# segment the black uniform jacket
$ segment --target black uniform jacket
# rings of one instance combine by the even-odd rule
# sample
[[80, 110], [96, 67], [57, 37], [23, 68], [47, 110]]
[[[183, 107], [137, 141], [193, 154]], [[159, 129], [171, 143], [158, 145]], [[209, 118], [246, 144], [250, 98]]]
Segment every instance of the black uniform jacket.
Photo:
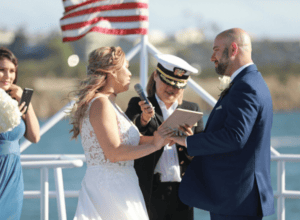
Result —
[[[139, 179], [139, 182], [146, 204], [148, 211], [152, 192], [154, 179], [153, 181], [154, 170], [163, 152], [163, 147], [161, 149], [149, 155], [139, 159], [135, 160], [134, 165], [137, 175]], [[162, 112], [156, 99], [154, 95], [153, 97], [148, 97], [149, 100], [155, 108], [155, 117], [151, 119], [147, 126], [142, 127], [140, 121], [140, 117], [142, 112], [138, 103], [138, 102], [142, 100], [138, 97], [133, 97], [129, 102], [128, 107], [125, 113], [135, 124], [138, 128], [141, 133], [146, 136], [152, 136], [153, 134], [162, 123], [164, 121], [163, 118]], [[176, 145], [177, 149], [181, 175], [182, 177], [187, 167], [190, 163], [192, 159], [187, 153], [186, 148], [177, 144]], [[178, 109], [179, 108], [196, 111], [200, 111], [199, 107], [196, 103], [185, 101], [180, 105], [178, 105]], [[203, 131], [203, 121], [202, 119], [197, 122], [197, 125], [193, 129], [194, 134], [198, 133]]]

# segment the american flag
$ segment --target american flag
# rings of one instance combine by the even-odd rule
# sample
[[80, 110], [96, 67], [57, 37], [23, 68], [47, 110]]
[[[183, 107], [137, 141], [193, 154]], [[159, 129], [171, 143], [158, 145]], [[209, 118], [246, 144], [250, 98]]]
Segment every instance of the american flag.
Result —
[[63, 37], [63, 42], [75, 41], [80, 39], [90, 32], [98, 32], [106, 34], [119, 35], [139, 34], [146, 35], [148, 31], [148, 0], [63, 0], [63, 3], [65, 11], [63, 16], [60, 21]]

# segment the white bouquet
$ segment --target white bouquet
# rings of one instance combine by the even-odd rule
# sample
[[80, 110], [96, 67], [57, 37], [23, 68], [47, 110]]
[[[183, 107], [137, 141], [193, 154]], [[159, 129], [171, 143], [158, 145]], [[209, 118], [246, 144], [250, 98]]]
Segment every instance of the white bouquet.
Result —
[[6, 93], [3, 89], [0, 88], [0, 133], [10, 131], [15, 127], [19, 125], [21, 121], [21, 113], [18, 106], [18, 102], [16, 100], [12, 99], [10, 95]]
[[229, 85], [231, 81], [231, 78], [227, 76], [223, 75], [223, 77], [219, 77], [220, 82], [219, 89], [222, 91], [226, 89]]

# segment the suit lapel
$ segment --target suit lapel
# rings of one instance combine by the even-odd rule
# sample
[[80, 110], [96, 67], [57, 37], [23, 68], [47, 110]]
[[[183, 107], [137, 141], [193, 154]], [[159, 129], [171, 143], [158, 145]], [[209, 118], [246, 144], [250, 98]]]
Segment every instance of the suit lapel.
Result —
[[215, 112], [216, 107], [218, 106], [221, 100], [220, 98], [219, 98], [213, 109], [210, 114], [208, 118], [207, 122], [205, 126], [204, 131], [205, 132], [211, 120], [212, 119]]
[[[235, 83], [237, 83], [241, 77], [242, 77], [246, 74], [252, 71], [257, 71], [257, 68], [255, 64], [251, 65], [242, 70], [234, 79], [232, 82]], [[221, 100], [221, 98], [219, 98], [212, 111], [211, 114], [210, 114], [205, 127], [204, 131], [205, 131], [209, 124], [209, 123], [213, 117], [214, 113], [215, 113], [215, 109], [219, 104]]]

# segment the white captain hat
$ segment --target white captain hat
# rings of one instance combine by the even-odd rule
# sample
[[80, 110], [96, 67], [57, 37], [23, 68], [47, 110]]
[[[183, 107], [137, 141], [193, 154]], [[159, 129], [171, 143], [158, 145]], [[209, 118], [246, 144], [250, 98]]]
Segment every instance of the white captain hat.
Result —
[[181, 89], [181, 88], [185, 88], [187, 84], [187, 81], [191, 73], [198, 73], [197, 69], [193, 67], [184, 60], [176, 56], [168, 54], [157, 54], [153, 56], [156, 58], [156, 59], [158, 63], [156, 69], [157, 72], [163, 82], [167, 84], [175, 87]]

